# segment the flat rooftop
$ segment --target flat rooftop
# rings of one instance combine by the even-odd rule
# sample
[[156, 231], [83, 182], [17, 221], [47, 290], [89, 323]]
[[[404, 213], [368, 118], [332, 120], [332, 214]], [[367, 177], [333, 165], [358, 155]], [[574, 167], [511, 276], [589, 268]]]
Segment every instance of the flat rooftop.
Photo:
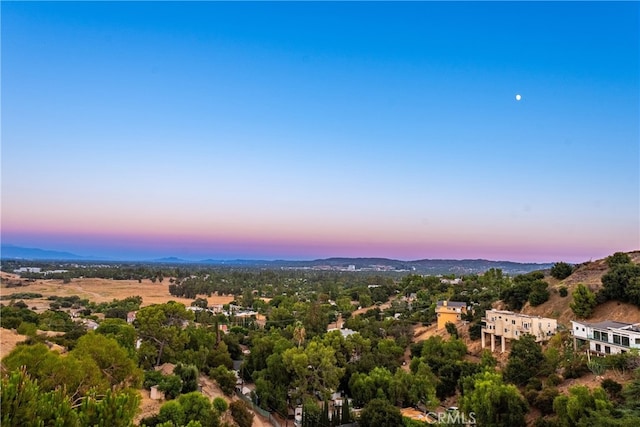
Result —
[[[498, 314], [525, 318], [536, 319], [547, 319], [541, 316], [536, 316], [528, 315], [520, 313], [517, 313], [505, 310], [501, 310], [491, 309], [492, 310], [487, 310], [485, 313], [485, 317], [490, 313], [494, 314]], [[557, 319], [553, 319], [549, 318], [552, 320], [556, 320]]]
[[574, 322], [588, 326], [593, 328], [604, 329], [625, 329], [635, 331], [637, 332], [640, 331], [639, 324], [634, 324], [623, 322], [608, 320], [594, 323], [581, 322], [579, 321], [574, 321]]

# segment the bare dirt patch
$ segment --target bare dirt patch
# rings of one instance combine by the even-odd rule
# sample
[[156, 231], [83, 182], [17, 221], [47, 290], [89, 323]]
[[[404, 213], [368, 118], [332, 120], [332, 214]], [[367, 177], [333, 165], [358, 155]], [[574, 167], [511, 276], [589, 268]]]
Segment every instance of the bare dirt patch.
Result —
[[17, 344], [26, 340], [27, 338], [26, 336], [18, 334], [15, 330], [0, 328], [0, 359], [4, 358], [7, 355], [15, 348]]
[[[549, 277], [545, 277], [545, 281], [549, 282], [550, 297], [548, 301], [536, 307], [532, 307], [527, 303], [521, 312], [525, 314], [556, 318], [559, 324], [570, 329], [570, 320], [577, 320], [570, 307], [572, 300], [571, 294], [580, 283], [586, 286], [592, 291], [597, 293], [602, 287], [601, 277], [608, 272], [608, 267], [605, 260], [591, 261], [580, 265], [573, 274], [562, 281]], [[606, 320], [612, 320], [630, 323], [640, 323], [640, 308], [633, 305], [616, 301], [609, 301], [597, 306], [588, 321], [593, 323]], [[640, 251], [628, 253], [631, 259], [635, 264], [640, 264]], [[559, 294], [559, 288], [563, 286], [567, 287], [568, 295], [562, 298]]]

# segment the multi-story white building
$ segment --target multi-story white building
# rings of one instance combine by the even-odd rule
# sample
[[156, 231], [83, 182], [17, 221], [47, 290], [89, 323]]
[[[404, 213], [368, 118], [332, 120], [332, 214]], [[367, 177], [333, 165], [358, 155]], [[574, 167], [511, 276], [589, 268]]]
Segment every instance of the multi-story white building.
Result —
[[487, 336], [490, 340], [491, 352], [495, 351], [495, 339], [500, 336], [501, 346], [501, 352], [505, 352], [506, 348], [506, 339], [513, 340], [517, 340], [523, 335], [530, 334], [535, 337], [536, 342], [540, 342], [548, 340], [556, 333], [557, 327], [557, 320], [538, 316], [533, 316], [507, 311], [493, 309], [485, 312], [485, 317], [481, 319], [484, 324], [481, 331], [481, 336], [482, 348], [485, 348]]
[[576, 321], [571, 321], [572, 325], [572, 334], [574, 338], [574, 349], [578, 349], [587, 344], [590, 352], [600, 354], [618, 354], [623, 353], [632, 349], [640, 349], [640, 323], [633, 324], [629, 323], [608, 320], [596, 323], [591, 323]]

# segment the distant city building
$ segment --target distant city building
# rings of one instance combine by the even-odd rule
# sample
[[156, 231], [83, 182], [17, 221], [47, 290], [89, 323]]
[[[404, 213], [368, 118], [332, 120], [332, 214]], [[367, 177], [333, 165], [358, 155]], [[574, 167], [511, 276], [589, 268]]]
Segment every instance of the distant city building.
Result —
[[572, 334], [574, 338], [574, 350], [587, 344], [589, 352], [600, 354], [617, 354], [624, 353], [632, 349], [640, 349], [640, 323], [633, 324], [615, 321], [608, 320], [596, 323], [591, 323], [575, 321], [571, 321], [572, 325]]
[[437, 326], [437, 330], [444, 329], [447, 322], [456, 323], [462, 319], [462, 314], [466, 314], [468, 310], [467, 304], [465, 302], [449, 301], [438, 301], [436, 306]]
[[23, 273], [41, 273], [41, 268], [39, 267], [20, 267], [22, 268], [14, 269], [13, 272], [18, 274]]
[[489, 336], [491, 351], [495, 351], [495, 339], [500, 336], [501, 344], [501, 352], [505, 352], [506, 348], [506, 340], [517, 340], [523, 335], [530, 334], [535, 337], [536, 342], [548, 341], [557, 331], [557, 320], [538, 316], [533, 316], [507, 311], [493, 309], [485, 312], [485, 316], [482, 320], [484, 325], [481, 331], [481, 338], [482, 348], [486, 348], [486, 338]]

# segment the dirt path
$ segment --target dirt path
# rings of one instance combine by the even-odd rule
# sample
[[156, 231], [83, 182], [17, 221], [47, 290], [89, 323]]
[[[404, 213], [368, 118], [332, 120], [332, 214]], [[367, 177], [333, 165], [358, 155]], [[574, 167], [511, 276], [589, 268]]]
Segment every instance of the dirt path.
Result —
[[359, 315], [367, 312], [376, 308], [380, 308], [378, 309], [383, 310], [390, 308], [392, 303], [397, 297], [398, 296], [394, 296], [388, 301], [382, 304], [378, 305], [373, 305], [355, 310], [352, 314], [353, 315]]

